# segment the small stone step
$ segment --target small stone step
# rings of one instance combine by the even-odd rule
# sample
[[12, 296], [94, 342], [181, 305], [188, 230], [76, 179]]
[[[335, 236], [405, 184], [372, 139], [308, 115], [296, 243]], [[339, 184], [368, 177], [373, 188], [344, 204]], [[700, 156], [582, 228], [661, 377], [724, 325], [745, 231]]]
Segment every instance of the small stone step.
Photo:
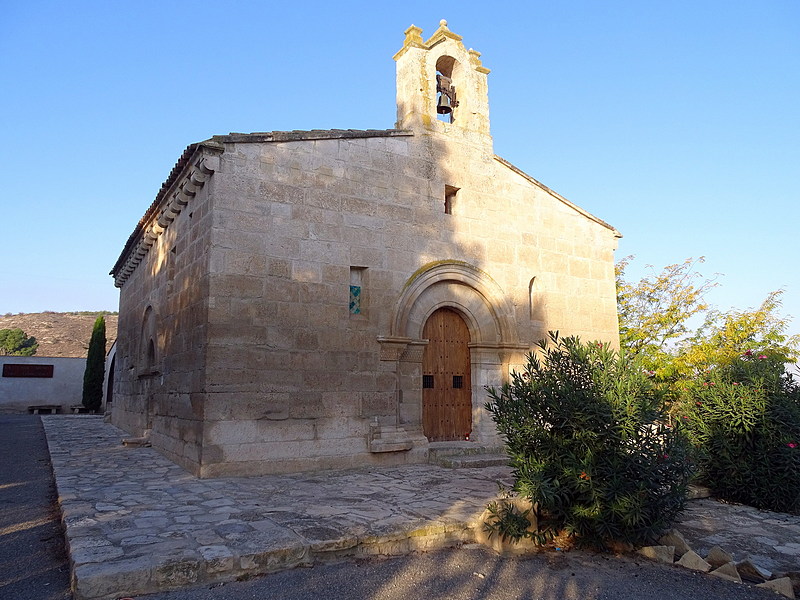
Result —
[[506, 455], [498, 454], [476, 454], [472, 455], [438, 456], [433, 463], [448, 468], [479, 468], [499, 466], [507, 466], [509, 463], [509, 459]]

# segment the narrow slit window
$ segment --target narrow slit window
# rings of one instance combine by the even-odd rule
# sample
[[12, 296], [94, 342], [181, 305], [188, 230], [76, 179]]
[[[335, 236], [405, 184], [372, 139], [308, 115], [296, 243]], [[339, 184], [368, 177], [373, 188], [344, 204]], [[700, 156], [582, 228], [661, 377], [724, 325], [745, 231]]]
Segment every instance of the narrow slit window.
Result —
[[530, 320], [534, 320], [535, 302], [535, 283], [536, 277], [534, 277], [530, 280], [528, 292], [529, 308], [529, 316]]
[[457, 194], [460, 188], [457, 188], [449, 185], [445, 185], [444, 200], [444, 210], [445, 214], [453, 214], [453, 210], [456, 199]]
[[432, 375], [423, 375], [423, 388], [426, 389], [433, 389], [434, 387], [434, 376]]
[[463, 389], [463, 376], [459, 375], [454, 375], [453, 378], [453, 386], [452, 384], [453, 389]]
[[360, 315], [364, 313], [364, 299], [363, 272], [367, 269], [363, 267], [350, 267], [350, 274], [349, 299], [349, 313], [352, 315]]
[[361, 286], [355, 285], [350, 285], [350, 291], [349, 310], [350, 314], [356, 315], [361, 313]]
[[168, 293], [172, 293], [174, 290], [174, 285], [176, 273], [176, 263], [178, 251], [177, 246], [173, 246], [171, 249], [167, 259], [167, 285]]

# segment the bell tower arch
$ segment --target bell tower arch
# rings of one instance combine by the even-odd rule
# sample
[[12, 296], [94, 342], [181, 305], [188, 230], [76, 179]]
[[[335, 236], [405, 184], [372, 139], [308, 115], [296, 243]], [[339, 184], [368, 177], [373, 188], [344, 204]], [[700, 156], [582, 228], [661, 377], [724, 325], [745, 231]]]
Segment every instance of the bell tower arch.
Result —
[[483, 145], [492, 146], [489, 123], [488, 88], [488, 69], [482, 66], [479, 52], [464, 47], [461, 37], [448, 29], [446, 20], [442, 20], [439, 27], [427, 41], [422, 39], [422, 29], [412, 25], [405, 31], [404, 45], [395, 55], [397, 78], [397, 128], [465, 136]]

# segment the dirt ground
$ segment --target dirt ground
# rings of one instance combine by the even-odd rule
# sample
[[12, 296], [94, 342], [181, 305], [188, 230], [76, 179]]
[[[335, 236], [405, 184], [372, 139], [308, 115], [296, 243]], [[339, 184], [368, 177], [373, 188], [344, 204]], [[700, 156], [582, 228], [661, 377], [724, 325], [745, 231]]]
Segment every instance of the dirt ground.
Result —
[[[21, 329], [29, 336], [35, 337], [39, 345], [35, 356], [50, 357], [74, 357], [81, 358], [86, 357], [95, 319], [102, 313], [82, 312], [68, 313], [44, 312], [42, 313], [25, 313], [0, 315], [0, 329]], [[106, 328], [106, 352], [116, 339], [118, 314], [105, 314]]]

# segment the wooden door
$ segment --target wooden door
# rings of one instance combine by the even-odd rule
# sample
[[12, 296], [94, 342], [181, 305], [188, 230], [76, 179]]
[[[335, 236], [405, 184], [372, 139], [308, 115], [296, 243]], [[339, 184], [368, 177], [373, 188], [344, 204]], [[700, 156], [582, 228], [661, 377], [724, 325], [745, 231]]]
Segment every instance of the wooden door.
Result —
[[423, 330], [423, 337], [429, 340], [423, 355], [423, 430], [429, 441], [465, 440], [471, 432], [472, 424], [471, 378], [469, 342], [469, 331], [462, 317], [454, 309], [442, 308], [435, 311], [428, 319]]

